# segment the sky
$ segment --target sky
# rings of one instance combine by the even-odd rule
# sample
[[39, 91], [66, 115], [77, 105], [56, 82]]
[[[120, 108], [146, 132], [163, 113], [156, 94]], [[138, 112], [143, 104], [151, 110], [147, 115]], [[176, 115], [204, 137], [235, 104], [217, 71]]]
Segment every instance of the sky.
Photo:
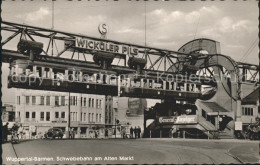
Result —
[[[66, 1], [56, 0], [54, 3], [54, 29], [70, 32], [84, 34], [89, 36], [100, 37], [97, 27], [101, 23], [105, 23], [109, 26], [108, 39], [137, 44], [144, 45], [146, 41], [147, 46], [173, 50], [177, 51], [180, 47], [189, 41], [199, 38], [209, 38], [220, 42], [221, 49], [221, 53], [232, 57], [235, 61], [239, 61], [258, 64], [258, 54], [259, 50], [258, 45], [258, 5], [256, 0], [238, 1], [166, 1], [150, 1], [146, 2], [142, 1], [127, 1], [119, 0], [119, 2], [101, 0], [99, 1]], [[52, 1], [11, 1], [7, 0], [2, 2], [2, 20], [18, 23], [22, 23], [35, 26], [48, 28], [52, 27]], [[3, 81], [2, 98], [3, 102], [13, 99], [14, 90], [6, 89], [6, 78], [8, 71], [8, 65], [4, 64], [1, 70], [5, 73], [2, 75]], [[16, 45], [8, 45], [8, 49], [16, 49]], [[2, 32], [3, 39], [8, 35]]]

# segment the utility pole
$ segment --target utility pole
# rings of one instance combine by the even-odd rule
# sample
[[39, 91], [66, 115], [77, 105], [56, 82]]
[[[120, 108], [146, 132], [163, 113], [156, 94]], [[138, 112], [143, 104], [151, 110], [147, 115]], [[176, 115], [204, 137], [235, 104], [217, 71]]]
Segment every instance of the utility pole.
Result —
[[69, 99], [68, 108], [68, 133], [70, 133], [70, 117], [71, 119], [70, 112], [70, 103], [71, 105], [70, 100], [70, 93], [69, 91], [69, 96], [68, 101]]
[[116, 135], [117, 125], [117, 121], [115, 117], [115, 138], [116, 140]]

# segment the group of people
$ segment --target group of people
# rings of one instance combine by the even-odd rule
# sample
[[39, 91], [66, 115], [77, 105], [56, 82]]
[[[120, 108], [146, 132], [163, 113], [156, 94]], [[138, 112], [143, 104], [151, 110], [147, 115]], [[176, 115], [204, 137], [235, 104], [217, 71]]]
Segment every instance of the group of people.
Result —
[[7, 122], [2, 128], [2, 142], [4, 143], [8, 141], [8, 135], [16, 136], [13, 138], [22, 139], [23, 139], [23, 135], [25, 134], [23, 131], [22, 123], [21, 125], [20, 123], [20, 127], [18, 123], [14, 123], [14, 124], [11, 129], [8, 129], [8, 127], [9, 123]]
[[135, 128], [131, 127], [130, 130], [130, 138], [136, 138], [134, 139], [139, 138], [141, 138], [141, 129], [139, 125], [136, 129], [136, 126]]

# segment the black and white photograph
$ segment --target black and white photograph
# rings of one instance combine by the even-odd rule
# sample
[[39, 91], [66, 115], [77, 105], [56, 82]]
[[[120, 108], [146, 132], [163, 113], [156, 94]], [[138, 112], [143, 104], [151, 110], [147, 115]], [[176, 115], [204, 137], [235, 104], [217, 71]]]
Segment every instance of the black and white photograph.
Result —
[[1, 5], [1, 149], [1, 161], [3, 165], [66, 164], [256, 164], [260, 163], [260, 118], [259, 95], [259, 0], [253, 0], [2, 0]]

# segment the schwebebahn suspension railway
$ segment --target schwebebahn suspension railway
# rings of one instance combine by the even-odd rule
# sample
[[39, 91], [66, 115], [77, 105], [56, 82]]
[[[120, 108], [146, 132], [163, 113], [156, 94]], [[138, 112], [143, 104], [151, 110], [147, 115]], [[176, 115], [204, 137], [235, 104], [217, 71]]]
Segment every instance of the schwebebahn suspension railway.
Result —
[[[220, 42], [204, 38], [193, 40], [185, 44], [177, 51], [168, 50], [93, 37], [50, 29], [3, 21], [1, 25], [2, 33], [2, 50], [1, 57], [3, 63], [9, 63], [10, 71], [8, 78], [8, 87], [80, 93], [117, 96], [122, 97], [150, 98], [162, 100], [162, 104], [156, 105], [144, 113], [144, 123], [149, 119], [154, 119], [154, 122], [145, 129], [144, 136], [158, 136], [158, 132], [163, 133], [175, 128], [183, 132], [188, 136], [199, 135], [214, 138], [217, 134], [219, 138], [231, 137], [245, 138], [248, 134], [248, 126], [253, 124], [258, 125], [259, 97], [259, 66], [253, 64], [238, 62], [220, 52]], [[249, 110], [248, 106], [253, 108], [253, 114], [245, 116]], [[207, 86], [210, 90], [202, 93], [202, 86]]]

